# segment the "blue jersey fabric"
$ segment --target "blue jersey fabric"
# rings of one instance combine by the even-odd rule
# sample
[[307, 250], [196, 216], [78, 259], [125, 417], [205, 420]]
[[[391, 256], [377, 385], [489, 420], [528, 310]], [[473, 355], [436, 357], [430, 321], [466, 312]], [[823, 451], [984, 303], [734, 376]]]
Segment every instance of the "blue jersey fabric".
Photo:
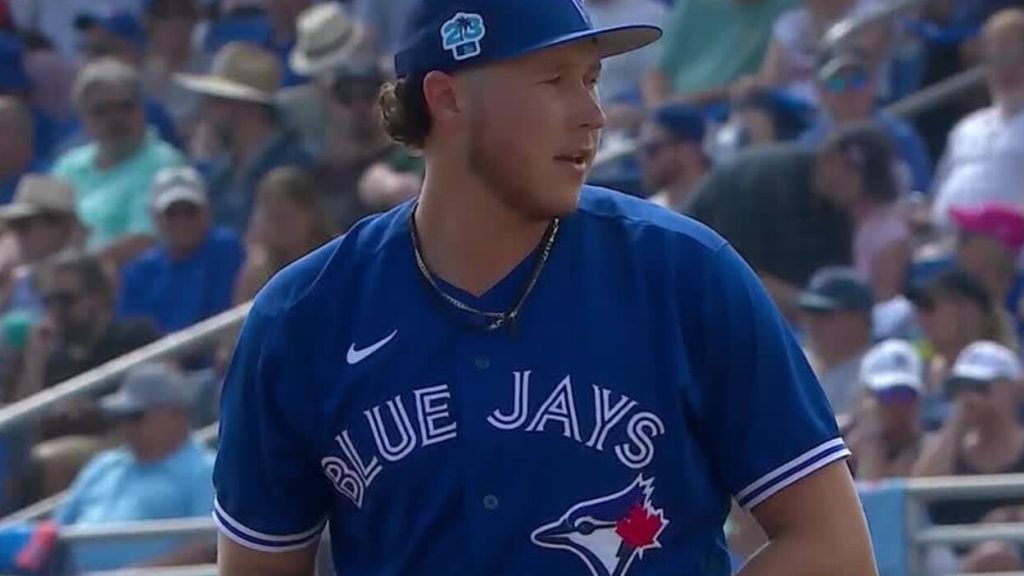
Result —
[[[282, 271], [258, 296], [245, 324], [223, 388], [219, 453], [215, 468], [215, 518], [226, 536], [259, 551], [287, 551], [311, 544], [328, 521], [338, 574], [555, 575], [728, 575], [731, 569], [723, 529], [732, 496], [748, 509], [823, 466], [848, 456], [825, 396], [791, 334], [752, 271], [728, 244], [704, 225], [638, 199], [604, 189], [584, 187], [578, 210], [563, 219], [548, 261], [525, 304], [516, 329], [484, 332], [445, 309], [418, 273], [410, 238], [411, 202], [357, 224], [349, 233]], [[481, 309], [506, 309], [533, 270], [530, 257], [479, 299], [446, 285], [451, 294]]]

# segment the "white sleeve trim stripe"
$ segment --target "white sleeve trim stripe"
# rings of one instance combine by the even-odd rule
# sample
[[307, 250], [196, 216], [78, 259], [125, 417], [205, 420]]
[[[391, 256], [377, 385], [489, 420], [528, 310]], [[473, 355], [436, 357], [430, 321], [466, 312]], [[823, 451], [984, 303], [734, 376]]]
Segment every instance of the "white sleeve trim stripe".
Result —
[[822, 459], [777, 483], [743, 505], [744, 509], [748, 511], [752, 510], [753, 508], [792, 484], [830, 464], [837, 461], [851, 456], [851, 452], [844, 448]]
[[230, 516], [222, 507], [216, 497], [214, 500], [214, 517], [223, 522], [226, 528], [243, 536], [269, 543], [280, 543], [283, 545], [291, 544], [297, 541], [307, 541], [313, 536], [317, 535], [322, 531], [327, 520], [326, 517], [312, 528], [300, 533], [289, 535], [273, 535], [260, 532], [247, 527], [240, 522]]
[[794, 469], [799, 467], [823, 453], [844, 445], [843, 438], [835, 438], [820, 445], [810, 450], [770, 472], [754, 482], [735, 495], [736, 500], [741, 501], [754, 492], [788, 473]]
[[257, 543], [244, 538], [232, 530], [232, 528], [225, 523], [226, 518], [222, 518], [219, 514], [213, 513], [214, 523], [218, 526], [219, 532], [234, 542], [246, 548], [261, 552], [274, 553], [281, 553], [303, 549], [308, 547], [319, 538], [320, 534], [318, 532], [305, 541], [292, 544], [269, 546]]

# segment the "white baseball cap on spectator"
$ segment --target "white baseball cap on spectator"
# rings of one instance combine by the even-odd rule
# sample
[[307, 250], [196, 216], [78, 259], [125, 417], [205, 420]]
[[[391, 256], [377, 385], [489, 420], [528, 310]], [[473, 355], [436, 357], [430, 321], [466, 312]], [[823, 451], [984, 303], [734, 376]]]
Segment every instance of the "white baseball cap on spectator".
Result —
[[343, 6], [336, 2], [329, 2], [314, 5], [301, 13], [296, 24], [297, 32], [296, 46], [289, 55], [289, 64], [297, 73], [309, 76], [318, 76], [330, 71], [353, 57], [362, 46], [365, 38], [365, 33], [361, 24], [349, 15]]
[[951, 371], [950, 378], [954, 379], [987, 382], [998, 380], [1020, 381], [1024, 375], [1024, 367], [1015, 353], [1008, 348], [998, 343], [990, 341], [978, 341], [970, 345], [961, 352], [957, 358]]
[[162, 169], [155, 175], [151, 186], [153, 207], [156, 212], [161, 213], [165, 211], [175, 203], [184, 202], [198, 206], [206, 206], [208, 202], [208, 195], [205, 181], [196, 169], [189, 166], [176, 166]]
[[862, 360], [860, 367], [860, 379], [869, 390], [878, 393], [887, 392], [898, 388], [909, 389], [919, 394], [923, 391], [923, 363], [915, 347], [904, 340], [890, 339], [877, 344], [869, 350]]

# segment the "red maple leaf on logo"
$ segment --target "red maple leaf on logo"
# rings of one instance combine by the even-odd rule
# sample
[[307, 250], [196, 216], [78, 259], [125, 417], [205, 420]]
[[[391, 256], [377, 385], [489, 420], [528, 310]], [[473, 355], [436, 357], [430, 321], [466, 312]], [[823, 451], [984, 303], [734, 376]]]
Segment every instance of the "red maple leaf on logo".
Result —
[[648, 512], [645, 507], [638, 503], [632, 507], [627, 515], [616, 523], [616, 532], [628, 546], [634, 549], [639, 549], [649, 546], [654, 543], [655, 539], [663, 525], [663, 521], [660, 516]]

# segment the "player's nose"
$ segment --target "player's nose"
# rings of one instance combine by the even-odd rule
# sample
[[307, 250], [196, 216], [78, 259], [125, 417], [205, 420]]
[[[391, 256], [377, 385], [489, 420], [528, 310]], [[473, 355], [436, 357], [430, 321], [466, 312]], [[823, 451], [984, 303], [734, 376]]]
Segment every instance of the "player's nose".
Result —
[[582, 98], [580, 103], [576, 108], [576, 118], [578, 127], [590, 130], [600, 130], [604, 128], [607, 119], [596, 92], [588, 94]]

